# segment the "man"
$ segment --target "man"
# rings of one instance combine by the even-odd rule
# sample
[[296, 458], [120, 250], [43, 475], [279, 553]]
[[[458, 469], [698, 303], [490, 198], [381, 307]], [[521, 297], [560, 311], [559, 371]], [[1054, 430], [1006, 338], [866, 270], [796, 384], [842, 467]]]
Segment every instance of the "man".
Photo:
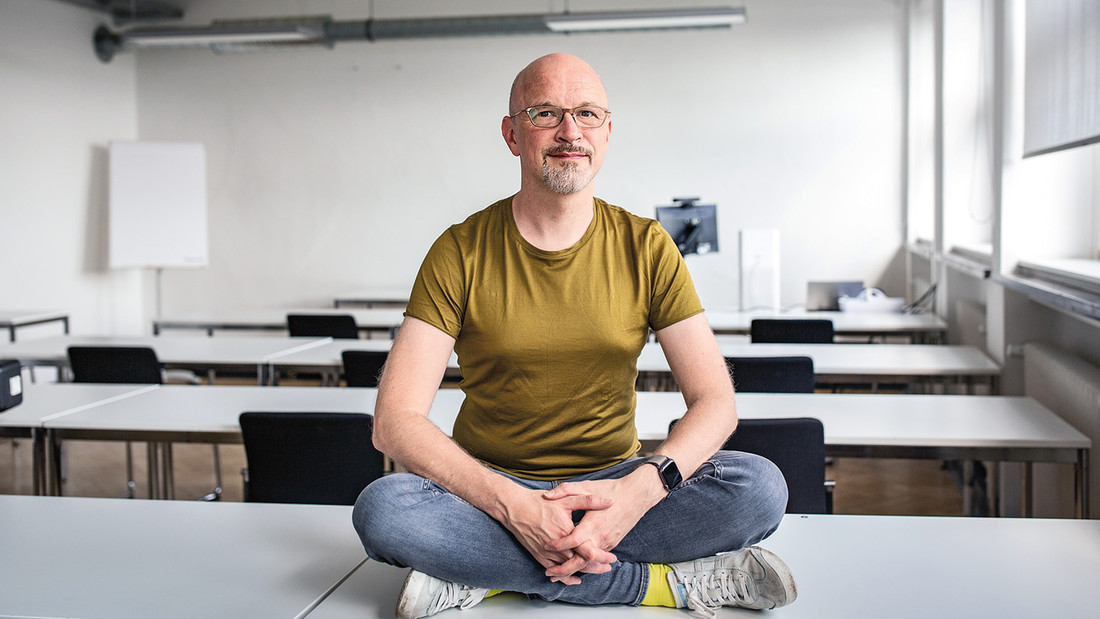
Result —
[[[730, 378], [682, 259], [671, 239], [656, 223], [594, 198], [593, 179], [602, 165], [611, 130], [606, 93], [596, 72], [579, 58], [554, 53], [534, 61], [515, 78], [501, 134], [521, 166], [520, 191], [450, 228], [436, 241], [423, 263], [382, 377], [375, 411], [374, 444], [410, 471], [385, 477], [366, 488], [355, 506], [353, 521], [371, 558], [412, 569], [400, 595], [397, 617], [415, 619], [452, 607], [467, 608], [502, 590], [579, 604], [638, 604], [686, 607], [706, 614], [723, 605], [768, 609], [794, 601], [796, 588], [788, 567], [769, 551], [749, 546], [775, 531], [786, 505], [786, 482], [771, 462], [748, 454], [718, 450], [737, 424]], [[688, 408], [653, 459], [640, 458], [634, 419], [636, 360], [651, 330], [655, 330]], [[453, 348], [458, 356], [465, 399], [450, 438], [426, 418]]]

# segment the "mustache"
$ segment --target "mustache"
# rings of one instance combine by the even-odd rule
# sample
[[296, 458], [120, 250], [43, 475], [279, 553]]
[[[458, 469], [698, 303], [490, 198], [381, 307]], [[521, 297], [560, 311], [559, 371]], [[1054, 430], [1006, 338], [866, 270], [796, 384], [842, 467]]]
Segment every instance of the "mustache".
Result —
[[569, 144], [560, 144], [545, 150], [543, 154], [544, 156], [552, 156], [562, 154], [580, 154], [590, 158], [592, 157], [592, 151], [577, 145]]

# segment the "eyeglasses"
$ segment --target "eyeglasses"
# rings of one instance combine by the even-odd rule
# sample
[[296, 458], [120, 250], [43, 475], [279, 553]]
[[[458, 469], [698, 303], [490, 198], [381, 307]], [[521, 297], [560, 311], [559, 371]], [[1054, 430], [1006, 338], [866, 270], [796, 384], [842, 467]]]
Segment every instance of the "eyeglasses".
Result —
[[529, 107], [510, 116], [514, 117], [525, 112], [534, 126], [542, 128], [553, 128], [559, 126], [567, 113], [571, 115], [578, 126], [585, 128], [598, 128], [604, 125], [611, 113], [609, 110], [594, 106], [584, 106], [573, 108], [565, 108], [549, 105], [542, 105]]

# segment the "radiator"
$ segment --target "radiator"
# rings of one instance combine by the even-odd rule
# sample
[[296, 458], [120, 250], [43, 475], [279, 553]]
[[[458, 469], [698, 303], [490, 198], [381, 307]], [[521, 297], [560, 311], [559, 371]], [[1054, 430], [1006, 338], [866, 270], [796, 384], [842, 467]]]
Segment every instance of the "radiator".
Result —
[[[1090, 437], [1094, 445], [1100, 445], [1100, 368], [1054, 347], [1039, 343], [1027, 343], [1024, 347], [1024, 392], [1057, 414], [1079, 431]], [[1035, 465], [1035, 496], [1034, 515], [1048, 517], [1064, 517], [1073, 513], [1073, 474], [1053, 465]], [[1090, 453], [1089, 464], [1090, 486], [1089, 490], [1091, 514], [1097, 514], [1097, 504], [1100, 491], [1100, 468], [1096, 463], [1098, 459]], [[1045, 490], [1040, 497], [1040, 488]]]

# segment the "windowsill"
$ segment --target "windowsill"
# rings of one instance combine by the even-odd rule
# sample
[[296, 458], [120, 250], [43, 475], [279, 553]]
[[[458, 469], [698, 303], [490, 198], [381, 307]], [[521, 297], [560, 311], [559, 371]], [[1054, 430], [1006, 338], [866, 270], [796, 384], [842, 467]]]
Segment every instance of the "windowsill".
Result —
[[952, 247], [950, 251], [943, 256], [944, 263], [955, 270], [974, 277], [982, 279], [989, 278], [992, 270], [992, 257], [990, 248], [983, 246], [957, 246]]
[[1063, 259], [1019, 263], [1011, 275], [995, 275], [994, 280], [1008, 288], [1064, 311], [1100, 321], [1100, 261], [1083, 259]]

